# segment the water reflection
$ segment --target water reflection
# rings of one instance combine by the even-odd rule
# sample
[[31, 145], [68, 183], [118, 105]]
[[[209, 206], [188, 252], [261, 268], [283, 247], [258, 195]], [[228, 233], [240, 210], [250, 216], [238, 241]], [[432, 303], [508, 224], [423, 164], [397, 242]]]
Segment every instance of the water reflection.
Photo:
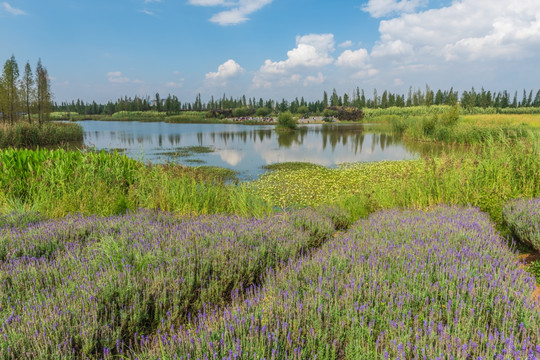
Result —
[[[82, 121], [85, 145], [99, 149], [125, 149], [126, 154], [138, 159], [144, 153], [144, 160], [159, 163], [170, 161], [188, 164], [198, 163], [231, 168], [241, 172], [245, 178], [255, 177], [263, 172], [261, 166], [278, 162], [295, 161], [307, 161], [326, 166], [333, 166], [346, 162], [394, 160], [417, 158], [422, 154], [441, 151], [431, 145], [405, 142], [400, 138], [389, 133], [373, 132], [373, 126], [357, 124], [313, 124], [302, 126], [296, 132], [276, 132], [273, 125], [248, 126], [225, 124], [173, 124], [163, 123]], [[209, 148], [214, 151], [191, 152], [187, 155], [175, 156], [178, 151], [195, 146]]]

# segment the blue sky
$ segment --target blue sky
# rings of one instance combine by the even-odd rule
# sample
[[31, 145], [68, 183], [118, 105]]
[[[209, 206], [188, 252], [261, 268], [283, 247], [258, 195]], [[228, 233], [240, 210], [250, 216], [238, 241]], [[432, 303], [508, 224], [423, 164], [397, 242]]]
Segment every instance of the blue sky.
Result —
[[321, 99], [323, 91], [351, 92], [358, 86], [371, 95], [374, 88], [406, 94], [409, 86], [418, 87], [469, 89], [473, 86], [494, 90], [540, 89], [540, 0], [343, 0], [337, 1], [285, 0], [0, 0], [0, 62], [14, 54], [21, 69], [28, 60], [34, 68], [39, 57], [50, 73], [54, 97], [58, 102], [80, 98], [86, 101], [104, 102], [125, 96], [174, 94], [184, 101], [192, 101], [199, 92], [205, 101], [211, 96], [242, 96], [287, 99], [303, 96], [307, 99]]

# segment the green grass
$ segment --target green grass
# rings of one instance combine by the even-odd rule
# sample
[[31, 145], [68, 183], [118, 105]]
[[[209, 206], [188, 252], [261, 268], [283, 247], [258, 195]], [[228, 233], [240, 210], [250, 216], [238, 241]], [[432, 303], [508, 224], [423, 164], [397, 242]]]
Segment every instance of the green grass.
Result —
[[76, 142], [82, 143], [83, 139], [83, 131], [81, 126], [76, 124], [48, 122], [40, 126], [36, 123], [31, 124], [24, 122], [18, 122], [12, 126], [10, 125], [0, 125], [0, 148], [13, 147], [22, 147], [53, 146]]
[[202, 214], [221, 213], [260, 216], [270, 212], [270, 208], [244, 185], [225, 185], [224, 181], [233, 175], [228, 171], [211, 168], [192, 168], [174, 165], [161, 165], [149, 166], [123, 155], [115, 154], [57, 150], [22, 150], [9, 149], [0, 151], [0, 207], [5, 214], [15, 210], [31, 210], [40, 212], [48, 217], [61, 217], [71, 213], [110, 215], [141, 208], [158, 209], [181, 214]]
[[253, 183], [255, 192], [274, 206], [286, 208], [297, 206], [316, 206], [324, 204], [337, 204], [351, 213], [354, 218], [365, 216], [379, 209], [402, 208], [417, 208], [421, 209], [440, 204], [455, 204], [476, 206], [487, 212], [500, 225], [502, 205], [509, 199], [519, 197], [534, 197], [540, 195], [540, 143], [537, 137], [531, 140], [518, 142], [487, 143], [464, 153], [443, 154], [441, 157], [407, 161], [364, 163], [345, 165], [337, 169], [320, 168], [284, 169], [266, 174]]

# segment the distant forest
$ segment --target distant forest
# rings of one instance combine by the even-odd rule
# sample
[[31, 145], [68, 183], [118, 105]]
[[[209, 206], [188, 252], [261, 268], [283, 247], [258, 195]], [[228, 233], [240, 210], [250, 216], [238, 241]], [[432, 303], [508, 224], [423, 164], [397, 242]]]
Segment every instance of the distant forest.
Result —
[[170, 94], [165, 98], [156, 93], [154, 97], [126, 97], [103, 104], [94, 102], [90, 103], [80, 100], [53, 105], [53, 111], [66, 112], [73, 112], [86, 115], [109, 115], [122, 111], [155, 111], [175, 114], [185, 111], [204, 111], [245, 108], [250, 109], [258, 109], [265, 108], [273, 112], [290, 111], [294, 113], [319, 113], [328, 107], [339, 106], [374, 109], [379, 108], [440, 105], [455, 105], [458, 101], [462, 108], [494, 108], [499, 109], [525, 107], [540, 107], [540, 89], [536, 92], [524, 90], [521, 97], [517, 91], [512, 95], [507, 91], [492, 92], [483, 88], [478, 92], [473, 88], [469, 91], [463, 91], [460, 96], [454, 89], [434, 91], [428, 86], [423, 89], [409, 89], [408, 94], [397, 94], [387, 91], [380, 93], [376, 90], [368, 97], [363, 90], [358, 88], [351, 94], [346, 93], [340, 96], [335, 89], [330, 96], [325, 90], [322, 99], [314, 101], [305, 101], [303, 97], [299, 99], [295, 97], [294, 101], [248, 98], [244, 95], [238, 98], [228, 97], [224, 94], [221, 98], [216, 99], [212, 96], [208, 102], [203, 103], [200, 93], [193, 102], [179, 100], [177, 96]]

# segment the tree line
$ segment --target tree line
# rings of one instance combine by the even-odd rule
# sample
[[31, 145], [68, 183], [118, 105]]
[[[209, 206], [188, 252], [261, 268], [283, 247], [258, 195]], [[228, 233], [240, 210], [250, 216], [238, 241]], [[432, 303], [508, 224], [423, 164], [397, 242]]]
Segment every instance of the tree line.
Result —
[[48, 72], [39, 59], [34, 73], [29, 62], [27, 62], [24, 68], [24, 73], [20, 74], [19, 67], [14, 55], [4, 63], [2, 74], [0, 76], [0, 117], [4, 124], [14, 125], [18, 121], [26, 120], [30, 123], [36, 120], [40, 125], [47, 121], [52, 110], [52, 97]]
[[289, 111], [293, 113], [319, 113], [330, 107], [380, 108], [443, 105], [454, 105], [459, 102], [465, 108], [481, 107], [506, 108], [531, 107], [540, 107], [540, 89], [536, 92], [523, 90], [523, 96], [519, 98], [517, 90], [512, 96], [507, 90], [497, 92], [487, 91], [483, 88], [478, 92], [474, 89], [463, 91], [460, 96], [454, 89], [433, 91], [427, 84], [425, 89], [414, 89], [410, 87], [407, 95], [394, 93], [387, 91], [380, 93], [375, 89], [372, 96], [367, 96], [364, 91], [358, 87], [351, 94], [347, 93], [339, 96], [335, 88], [330, 96], [325, 90], [322, 99], [313, 101], [307, 101], [302, 97], [291, 101], [281, 100], [248, 98], [244, 95], [237, 98], [223, 96], [217, 99], [212, 96], [208, 102], [203, 102], [199, 93], [193, 102], [187, 101], [181, 102], [176, 95], [169, 95], [163, 99], [158, 92], [154, 97], [126, 97], [103, 104], [85, 102], [79, 99], [70, 103], [64, 102], [53, 106], [54, 111], [71, 112], [87, 115], [110, 115], [116, 112], [125, 111], [155, 111], [175, 114], [185, 111], [213, 111], [229, 109], [238, 109], [237, 113], [256, 113], [264, 113]]

